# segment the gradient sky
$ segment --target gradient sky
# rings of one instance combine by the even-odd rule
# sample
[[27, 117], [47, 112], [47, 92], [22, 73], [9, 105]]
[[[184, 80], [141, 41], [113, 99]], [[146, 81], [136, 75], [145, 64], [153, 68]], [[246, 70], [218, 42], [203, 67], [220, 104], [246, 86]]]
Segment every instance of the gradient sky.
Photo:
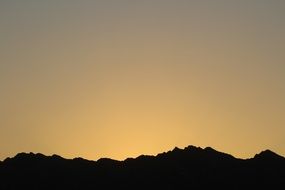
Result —
[[97, 1], [79, 0], [0, 0], [0, 161], [19, 152], [40, 152], [48, 155], [58, 154], [68, 158], [81, 157], [95, 160], [101, 157], [120, 159], [137, 156], [141, 154], [155, 154], [172, 149], [177, 146], [182, 148], [190, 144], [203, 147], [210, 146], [238, 157], [250, 157], [262, 150], [269, 148], [285, 156], [285, 0], [205, 0], [201, 1], [169, 0], [103, 0]]

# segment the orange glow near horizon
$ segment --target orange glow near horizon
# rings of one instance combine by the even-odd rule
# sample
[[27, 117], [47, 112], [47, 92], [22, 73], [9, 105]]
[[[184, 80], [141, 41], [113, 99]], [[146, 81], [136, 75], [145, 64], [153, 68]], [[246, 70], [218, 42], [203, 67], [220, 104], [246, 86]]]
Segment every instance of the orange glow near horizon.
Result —
[[79, 157], [95, 160], [101, 157], [108, 157], [121, 160], [143, 154], [155, 154], [172, 149], [176, 146], [181, 148], [191, 145], [204, 147], [209, 146], [242, 158], [247, 158], [264, 149], [270, 149], [285, 156], [285, 98], [285, 53], [285, 3], [260, 1], [242, 2], [232, 2], [222, 1], [215, 3], [208, 1], [203, 2], [148, 1], [124, 1], [81, 1], [42, 2], [26, 1], [0, 2], [0, 22], [3, 29], [1, 33], [0, 56], [0, 160], [20, 152], [40, 152], [46, 154], [57, 154], [68, 158]]

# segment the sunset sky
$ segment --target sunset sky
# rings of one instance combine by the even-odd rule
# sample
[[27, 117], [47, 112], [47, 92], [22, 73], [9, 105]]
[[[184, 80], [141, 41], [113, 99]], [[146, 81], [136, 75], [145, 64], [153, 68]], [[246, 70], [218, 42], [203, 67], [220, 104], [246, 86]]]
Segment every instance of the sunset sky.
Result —
[[182, 148], [190, 144], [203, 147], [209, 146], [242, 158], [250, 157], [264, 149], [270, 149], [284, 156], [285, 152], [285, 0], [198, 0], [194, 1], [178, 0], [46, 0], [0, 0], [0, 160], [13, 156], [19, 152], [40, 152], [48, 155], [57, 154], [67, 158], [80, 157], [95, 160], [101, 157], [108, 157], [120, 160], [142, 154], [155, 154], [172, 149], [176, 146]]

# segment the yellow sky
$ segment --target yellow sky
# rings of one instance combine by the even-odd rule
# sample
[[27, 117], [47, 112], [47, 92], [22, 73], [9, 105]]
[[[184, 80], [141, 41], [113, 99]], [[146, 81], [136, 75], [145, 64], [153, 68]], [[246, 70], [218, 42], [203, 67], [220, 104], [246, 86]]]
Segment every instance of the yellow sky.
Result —
[[58, 154], [68, 158], [79, 156], [90, 159], [105, 157], [120, 159], [137, 156], [141, 154], [154, 154], [171, 149], [176, 146], [184, 147], [190, 144], [203, 147], [210, 146], [238, 157], [250, 157], [264, 149], [269, 149], [285, 155], [285, 85], [285, 3], [281, 1], [265, 1], [261, 0], [245, 1], [175, 1], [166, 0], [144, 1], [45, 1], [23, 1], [0, 1], [0, 93], [0, 160], [20, 152], [40, 152], [46, 154]]

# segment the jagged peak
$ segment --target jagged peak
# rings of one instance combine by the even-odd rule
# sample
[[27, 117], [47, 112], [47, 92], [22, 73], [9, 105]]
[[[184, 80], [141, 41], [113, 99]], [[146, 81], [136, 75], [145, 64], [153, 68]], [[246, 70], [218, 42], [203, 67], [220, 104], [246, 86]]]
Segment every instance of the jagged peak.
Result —
[[191, 145], [188, 146], [183, 149], [186, 150], [202, 150], [202, 148], [200, 147], [198, 147]]
[[121, 162], [110, 158], [100, 158], [99, 161], [98, 159], [96, 163], [99, 164], [107, 164], [113, 163], [117, 163]]
[[28, 160], [37, 160], [50, 159], [48, 158], [55, 160], [68, 160], [58, 155], [54, 154], [51, 156], [47, 156], [41, 153], [37, 153], [29, 152], [30, 153], [24, 152], [22, 152], [17, 154], [13, 157], [9, 157], [7, 158], [2, 162], [7, 162], [13, 160], [21, 160], [19, 161]]
[[182, 151], [183, 150], [177, 147], [176, 147], [171, 151], [174, 152]]
[[21, 152], [23, 153], [18, 153], [14, 158], [18, 159], [25, 158], [39, 158], [48, 157], [44, 155], [45, 154], [39, 153], [35, 153], [31, 152], [29, 153]]
[[267, 149], [263, 151], [261, 151], [258, 155], [257, 153], [254, 157], [254, 159], [273, 159], [271, 158], [275, 159], [273, 158], [281, 159], [285, 159], [285, 158], [272, 151], [268, 149]]

